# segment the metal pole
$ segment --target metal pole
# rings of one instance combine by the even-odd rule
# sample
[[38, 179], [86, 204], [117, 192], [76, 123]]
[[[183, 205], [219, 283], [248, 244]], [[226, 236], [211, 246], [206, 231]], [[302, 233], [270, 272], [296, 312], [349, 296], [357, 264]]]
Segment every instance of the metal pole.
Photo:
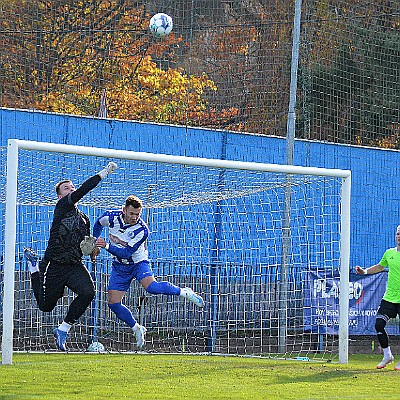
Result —
[[348, 363], [348, 342], [349, 328], [348, 324], [349, 304], [349, 277], [350, 269], [349, 265], [350, 251], [350, 216], [351, 182], [351, 174], [347, 177], [342, 179], [342, 185], [341, 220], [340, 253], [340, 276], [339, 315], [339, 363]]
[[295, 5], [295, 12], [293, 34], [292, 54], [291, 69], [291, 74], [290, 93], [288, 113], [286, 144], [286, 164], [290, 165], [294, 165], [294, 150], [295, 128], [295, 110], [296, 104], [297, 82], [298, 70], [300, 37], [301, 17], [302, 0], [296, 0]]
[[[291, 236], [290, 227], [292, 198], [291, 197], [291, 177], [289, 174], [286, 180], [284, 205], [284, 217], [282, 233], [282, 267], [280, 276], [279, 291], [279, 341], [278, 345], [280, 353], [286, 353], [287, 322], [287, 296], [288, 284], [289, 256], [291, 249]], [[286, 144], [286, 165], [294, 165], [295, 114], [296, 100], [297, 82], [299, 51], [302, 0], [296, 0], [295, 5], [295, 11], [293, 33], [291, 70], [290, 97], [288, 113]]]
[[18, 144], [14, 141], [9, 141], [7, 152], [7, 174], [6, 197], [5, 239], [4, 277], [3, 312], [3, 325], [2, 348], [2, 364], [12, 364], [13, 346], [14, 310], [15, 259], [16, 225], [17, 174], [18, 168]]

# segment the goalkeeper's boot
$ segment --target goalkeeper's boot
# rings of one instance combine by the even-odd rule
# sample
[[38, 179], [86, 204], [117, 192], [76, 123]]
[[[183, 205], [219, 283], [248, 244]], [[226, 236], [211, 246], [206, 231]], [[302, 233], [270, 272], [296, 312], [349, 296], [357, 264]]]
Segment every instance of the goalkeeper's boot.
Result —
[[25, 257], [30, 273], [35, 272], [39, 270], [38, 265], [39, 258], [37, 254], [34, 252], [32, 248], [23, 247], [24, 257]]
[[204, 301], [202, 297], [196, 293], [190, 288], [182, 288], [181, 291], [180, 295], [193, 303], [197, 306], [200, 307], [204, 307]]
[[382, 360], [377, 366], [376, 368], [378, 369], [382, 369], [386, 367], [386, 366], [394, 361], [394, 357], [392, 355], [390, 356], [384, 356]]
[[55, 342], [58, 349], [65, 352], [67, 350], [66, 346], [67, 332], [61, 330], [57, 328], [56, 327], [53, 331], [53, 333], [55, 338]]
[[145, 335], [147, 330], [144, 326], [138, 325], [137, 329], [133, 329], [134, 335], [135, 333], [137, 347], [140, 349], [144, 346], [145, 342]]

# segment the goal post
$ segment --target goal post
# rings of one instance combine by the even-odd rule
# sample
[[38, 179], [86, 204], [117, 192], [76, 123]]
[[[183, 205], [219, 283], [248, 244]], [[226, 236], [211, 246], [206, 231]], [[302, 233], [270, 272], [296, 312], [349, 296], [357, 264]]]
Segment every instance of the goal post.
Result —
[[[73, 294], [67, 291], [52, 313], [42, 313], [36, 308], [22, 254], [22, 246], [32, 247], [42, 256], [45, 249], [55, 203], [54, 186], [59, 179], [69, 178], [78, 183], [92, 175], [108, 161], [116, 161], [120, 166], [119, 170], [81, 200], [79, 205], [93, 222], [107, 208], [120, 208], [128, 195], [136, 193], [144, 202], [143, 217], [150, 226], [149, 255], [157, 278], [192, 287], [204, 296], [206, 304], [202, 311], [174, 297], [148, 295], [138, 284], [133, 283], [124, 300], [148, 329], [147, 350], [163, 352], [182, 352], [262, 356], [281, 358], [334, 359], [346, 364], [348, 357], [348, 322], [351, 171], [344, 170], [269, 164], [178, 156], [28, 141], [13, 139], [8, 141], [7, 158], [6, 204], [3, 208], [4, 232], [4, 275], [2, 333], [2, 364], [11, 364], [13, 351], [52, 351], [51, 330], [62, 318]], [[104, 253], [93, 266], [88, 259], [84, 260], [96, 282], [96, 299], [71, 332], [71, 351], [85, 351], [93, 335], [110, 351], [132, 351], [132, 333], [107, 309], [106, 290], [111, 258]], [[340, 293], [336, 312], [339, 316], [337, 331], [316, 333], [306, 324], [305, 297], [309, 290], [308, 272], [317, 270], [328, 271], [333, 275], [340, 273]], [[279, 299], [280, 281], [282, 266], [284, 214], [289, 212], [290, 252], [285, 255], [285, 306]], [[280, 337], [279, 317], [287, 314], [284, 326], [284, 349]], [[291, 192], [290, 211], [285, 206], [284, 195], [288, 188]]]

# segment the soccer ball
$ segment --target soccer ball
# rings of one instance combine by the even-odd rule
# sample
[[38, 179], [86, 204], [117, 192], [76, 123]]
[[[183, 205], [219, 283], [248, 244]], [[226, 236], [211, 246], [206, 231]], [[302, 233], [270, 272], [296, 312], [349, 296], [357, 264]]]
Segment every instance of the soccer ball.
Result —
[[90, 352], [93, 352], [100, 353], [105, 351], [105, 348], [103, 344], [99, 342], [92, 342], [88, 348], [89, 353]]
[[172, 19], [169, 15], [162, 13], [156, 13], [150, 20], [150, 22], [149, 27], [154, 36], [158, 37], [162, 37], [167, 36], [171, 32], [173, 27], [173, 23]]

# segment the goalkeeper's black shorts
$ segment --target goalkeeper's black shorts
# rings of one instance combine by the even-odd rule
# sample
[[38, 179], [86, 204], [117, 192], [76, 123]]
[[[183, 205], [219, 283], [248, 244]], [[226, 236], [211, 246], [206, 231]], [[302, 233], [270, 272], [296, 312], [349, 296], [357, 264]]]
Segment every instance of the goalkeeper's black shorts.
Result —
[[82, 262], [71, 265], [62, 264], [44, 259], [40, 262], [39, 268], [39, 272], [31, 274], [32, 287], [40, 310], [47, 312], [51, 312], [56, 305], [59, 298], [63, 297], [65, 288], [68, 288], [77, 295], [71, 304], [65, 321], [69, 323], [74, 323], [85, 311], [94, 297], [95, 293], [95, 287], [89, 272]]

